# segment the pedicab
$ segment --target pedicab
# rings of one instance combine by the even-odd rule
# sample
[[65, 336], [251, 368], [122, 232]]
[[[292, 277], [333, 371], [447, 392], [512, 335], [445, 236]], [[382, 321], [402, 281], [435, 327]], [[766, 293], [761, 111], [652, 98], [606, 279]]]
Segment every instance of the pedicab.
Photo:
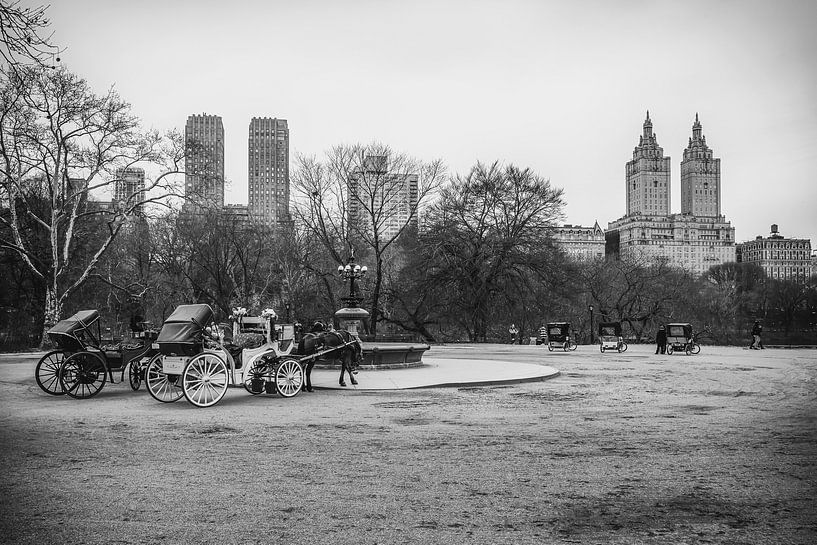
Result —
[[92, 397], [99, 393], [107, 382], [116, 383], [113, 373], [119, 371], [119, 382], [123, 382], [127, 372], [130, 388], [135, 391], [140, 388], [145, 364], [155, 352], [152, 343], [154, 336], [149, 330], [140, 338], [134, 338], [115, 344], [102, 344], [98, 310], [82, 310], [54, 325], [47, 333], [57, 348], [42, 356], [35, 369], [35, 376], [38, 386], [47, 393], [53, 395], [67, 394], [71, 397], [82, 399]]
[[576, 350], [577, 346], [575, 342], [571, 339], [570, 332], [570, 323], [564, 322], [558, 322], [554, 323], [548, 323], [546, 326], [548, 350], [552, 351], [556, 348], [561, 348], [565, 351], [571, 351]]
[[[284, 335], [273, 338], [273, 329], [269, 320], [243, 316], [239, 321], [239, 330], [249, 324], [263, 328], [265, 332], [264, 344], [252, 346], [227, 341], [224, 329], [212, 324], [213, 310], [206, 304], [179, 305], [165, 321], [157, 339], [159, 353], [149, 362], [146, 372], [146, 381], [149, 394], [159, 401], [167, 403], [174, 402], [183, 396], [196, 407], [208, 407], [220, 402], [229, 386], [242, 386], [253, 395], [264, 393], [277, 394], [288, 399], [298, 394], [304, 386], [305, 365], [342, 347], [335, 347], [308, 355], [292, 354], [296, 345], [292, 336]], [[280, 329], [281, 333], [294, 330], [285, 326]]]
[[695, 342], [691, 324], [687, 323], [672, 323], [666, 325], [667, 341], [667, 346], [666, 348], [667, 354], [683, 351], [688, 355], [700, 353], [700, 345]]
[[627, 351], [628, 345], [623, 341], [621, 322], [599, 322], [598, 332], [600, 345], [600, 350], [603, 354], [607, 350], [616, 350], [621, 353]]

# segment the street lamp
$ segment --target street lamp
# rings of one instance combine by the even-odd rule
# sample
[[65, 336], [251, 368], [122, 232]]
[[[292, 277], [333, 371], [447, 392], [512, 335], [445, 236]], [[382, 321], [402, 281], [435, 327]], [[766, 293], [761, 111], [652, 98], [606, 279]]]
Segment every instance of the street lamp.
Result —
[[361, 301], [361, 297], [359, 296], [355, 280], [364, 277], [368, 270], [366, 266], [361, 266], [355, 263], [354, 254], [349, 257], [346, 265], [339, 265], [337, 271], [340, 276], [344, 279], [348, 279], [350, 284], [348, 297], [342, 298], [347, 307], [358, 307]]
[[589, 304], [590, 322], [590, 335], [591, 345], [594, 344], [593, 334], [593, 312], [594, 308], [592, 304], [590, 306]]

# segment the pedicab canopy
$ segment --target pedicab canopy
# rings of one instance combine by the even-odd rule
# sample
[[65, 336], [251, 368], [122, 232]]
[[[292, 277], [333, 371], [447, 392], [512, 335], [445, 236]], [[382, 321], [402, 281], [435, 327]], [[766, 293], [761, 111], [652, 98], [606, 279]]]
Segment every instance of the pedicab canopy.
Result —
[[667, 337], [679, 337], [688, 338], [688, 339], [692, 337], [692, 328], [691, 324], [687, 323], [673, 323], [671, 324], [667, 324], [666, 329]]
[[213, 320], [213, 312], [210, 306], [206, 304], [194, 304], [190, 305], [180, 305], [174, 311], [164, 322], [157, 339], [160, 352], [164, 355], [181, 355], [192, 356], [201, 352], [203, 343], [202, 330]]
[[52, 342], [63, 350], [70, 351], [78, 351], [84, 349], [86, 333], [93, 341], [93, 334], [88, 331], [91, 326], [99, 320], [99, 314], [97, 310], [81, 310], [70, 317], [60, 321], [51, 328], [47, 333]]
[[549, 338], [554, 341], [565, 341], [567, 336], [569, 335], [570, 323], [564, 322], [558, 322], [554, 323], [548, 323], [546, 327], [547, 327], [547, 333]]
[[608, 336], [613, 337], [620, 337], [622, 330], [620, 322], [600, 322], [598, 328], [598, 332], [599, 336], [606, 337]]

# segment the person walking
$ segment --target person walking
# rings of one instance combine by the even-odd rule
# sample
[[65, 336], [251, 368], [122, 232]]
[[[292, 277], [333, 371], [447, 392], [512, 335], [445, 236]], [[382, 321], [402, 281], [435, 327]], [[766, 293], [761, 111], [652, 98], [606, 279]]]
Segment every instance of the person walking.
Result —
[[661, 325], [657, 333], [656, 338], [656, 344], [657, 342], [656, 350], [655, 354], [666, 354], [667, 336], [665, 326]]
[[761, 341], [762, 327], [759, 321], [755, 321], [752, 331], [752, 344], [750, 345], [750, 349], [762, 349], [762, 339]]

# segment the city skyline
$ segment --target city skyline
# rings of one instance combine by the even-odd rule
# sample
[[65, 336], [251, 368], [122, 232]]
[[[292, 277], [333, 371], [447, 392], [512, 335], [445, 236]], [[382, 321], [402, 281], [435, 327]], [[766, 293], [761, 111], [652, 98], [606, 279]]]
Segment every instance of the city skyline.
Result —
[[[664, 154], [672, 159], [672, 214], [681, 212], [680, 162], [697, 113], [722, 165], [722, 211], [735, 227], [737, 241], [752, 240], [776, 223], [790, 236], [817, 240], [817, 188], [810, 176], [817, 154], [817, 111], [808, 93], [817, 84], [817, 72], [811, 59], [817, 39], [807, 26], [817, 13], [817, 5], [805, 2], [654, 2], [455, 2], [398, 4], [304, 2], [296, 6], [281, 2], [238, 2], [226, 7], [215, 2], [119, 4], [90, 0], [52, 5], [49, 11], [56, 42], [66, 47], [62, 63], [88, 80], [100, 92], [113, 84], [149, 127], [180, 128], [189, 113], [206, 111], [224, 118], [227, 202], [247, 203], [246, 127], [252, 116], [287, 118], [291, 133], [290, 154], [319, 155], [336, 144], [378, 141], [423, 160], [443, 158], [452, 173], [465, 174], [474, 163], [499, 161], [530, 167], [566, 192], [565, 223], [606, 226], [626, 213], [623, 157], [630, 157], [648, 109]], [[197, 28], [219, 27], [219, 35], [209, 42], [195, 39]], [[129, 20], [141, 33], [119, 39], [120, 21]], [[275, 33], [261, 32], [266, 21], [275, 19]], [[255, 68], [262, 59], [270, 59], [270, 71]]]

